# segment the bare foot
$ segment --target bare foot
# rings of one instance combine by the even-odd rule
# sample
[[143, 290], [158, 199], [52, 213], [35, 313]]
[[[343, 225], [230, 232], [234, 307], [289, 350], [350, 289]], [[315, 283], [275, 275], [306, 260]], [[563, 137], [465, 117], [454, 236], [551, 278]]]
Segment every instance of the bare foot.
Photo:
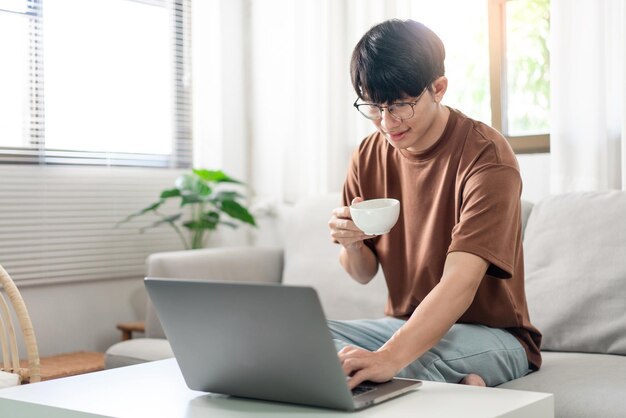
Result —
[[469, 374], [458, 383], [462, 384], [476, 386], [481, 386], [486, 387], [486, 383], [485, 382], [479, 375], [475, 374]]

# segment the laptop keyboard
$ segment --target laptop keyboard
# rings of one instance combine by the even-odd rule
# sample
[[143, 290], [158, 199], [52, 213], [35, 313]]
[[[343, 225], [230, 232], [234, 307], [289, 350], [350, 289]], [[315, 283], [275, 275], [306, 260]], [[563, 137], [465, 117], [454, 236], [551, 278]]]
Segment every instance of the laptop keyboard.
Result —
[[353, 389], [352, 390], [352, 396], [359, 396], [376, 389], [376, 387], [370, 385], [362, 384], [360, 385], [359, 385]]

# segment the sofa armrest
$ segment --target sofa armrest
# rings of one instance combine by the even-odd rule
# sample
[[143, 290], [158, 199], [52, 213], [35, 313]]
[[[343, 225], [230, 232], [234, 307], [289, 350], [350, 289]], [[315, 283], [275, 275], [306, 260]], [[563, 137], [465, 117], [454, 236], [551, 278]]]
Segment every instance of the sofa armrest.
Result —
[[[147, 260], [147, 268], [148, 276], [153, 277], [188, 279], [277, 283], [281, 281], [283, 266], [283, 250], [278, 248], [236, 247], [238, 248], [217, 248], [181, 251], [156, 253], [149, 256]], [[164, 334], [160, 323], [149, 300], [146, 315], [146, 336], [152, 338], [163, 338]]]

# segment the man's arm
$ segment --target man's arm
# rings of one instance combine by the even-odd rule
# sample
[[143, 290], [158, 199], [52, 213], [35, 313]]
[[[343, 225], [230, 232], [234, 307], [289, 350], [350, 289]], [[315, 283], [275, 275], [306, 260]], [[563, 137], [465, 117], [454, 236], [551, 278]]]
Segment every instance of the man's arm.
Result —
[[451, 327], [471, 305], [479, 285], [488, 267], [488, 262], [473, 254], [462, 252], [452, 252], [447, 256], [441, 281], [419, 305], [405, 324], [375, 353], [353, 347], [345, 347], [339, 354], [344, 372], [351, 377], [348, 384], [352, 388], [365, 380], [380, 381], [387, 381], [438, 343]]
[[[375, 275], [378, 269], [378, 260], [370, 248], [363, 244], [363, 240], [372, 237], [363, 233], [353, 222], [350, 214], [349, 207], [345, 206], [333, 210], [329, 225], [331, 237], [336, 241], [342, 245], [339, 258], [342, 266], [351, 277], [360, 283], [365, 284], [369, 282]], [[356, 203], [362, 200], [361, 198], [355, 198], [352, 203]]]
[[377, 272], [378, 268], [378, 262], [371, 249], [361, 242], [360, 245], [351, 248], [343, 247], [340, 252], [340, 262], [343, 267], [353, 279], [362, 284], [366, 284], [370, 282]]

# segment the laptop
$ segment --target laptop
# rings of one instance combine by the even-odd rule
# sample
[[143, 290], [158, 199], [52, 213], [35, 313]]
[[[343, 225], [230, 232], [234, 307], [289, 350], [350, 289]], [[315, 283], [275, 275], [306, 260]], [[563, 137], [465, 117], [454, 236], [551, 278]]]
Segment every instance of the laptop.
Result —
[[272, 284], [219, 282], [158, 278], [145, 278], [145, 285], [188, 387], [195, 390], [241, 397], [352, 411], [362, 409], [407, 392], [421, 385], [421, 381], [397, 378], [381, 384], [368, 383], [350, 392], [316, 292], [313, 288]]

